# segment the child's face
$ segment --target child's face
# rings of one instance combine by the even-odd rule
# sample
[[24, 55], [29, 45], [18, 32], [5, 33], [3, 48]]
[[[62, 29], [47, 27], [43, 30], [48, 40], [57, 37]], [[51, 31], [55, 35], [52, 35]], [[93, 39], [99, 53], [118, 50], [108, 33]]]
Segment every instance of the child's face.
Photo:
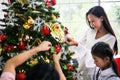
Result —
[[108, 65], [109, 64], [109, 60], [108, 57], [107, 57], [103, 59], [94, 55], [92, 55], [94, 60], [94, 62], [98, 68], [99, 67], [101, 69], [102, 69]]
[[90, 26], [97, 30], [101, 29], [102, 25], [103, 18], [101, 17], [99, 18], [91, 14], [88, 15], [88, 20], [90, 24]]

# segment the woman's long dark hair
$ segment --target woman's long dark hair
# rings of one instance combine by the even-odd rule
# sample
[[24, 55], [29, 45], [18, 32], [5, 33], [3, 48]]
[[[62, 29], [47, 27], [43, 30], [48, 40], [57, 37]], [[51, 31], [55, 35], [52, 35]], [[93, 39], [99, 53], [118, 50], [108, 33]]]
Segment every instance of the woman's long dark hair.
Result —
[[25, 80], [60, 80], [58, 72], [56, 70], [51, 64], [43, 62], [39, 62], [38, 64], [32, 67], [30, 71], [27, 72]]
[[[86, 14], [86, 20], [88, 24], [90, 27], [90, 28], [94, 29], [90, 26], [90, 24], [88, 20], [88, 15], [91, 14], [99, 18], [102, 16], [103, 18], [103, 25], [106, 30], [107, 31], [111, 34], [116, 37], [114, 32], [110, 24], [107, 16], [104, 10], [101, 6], [95, 6], [91, 8]], [[114, 50], [117, 55], [118, 53], [118, 48], [117, 43], [117, 39], [116, 39], [113, 50]]]
[[118, 73], [118, 68], [116, 63], [113, 57], [113, 52], [109, 45], [107, 43], [101, 42], [96, 43], [92, 48], [91, 53], [91, 54], [101, 58], [102, 59], [103, 59], [107, 57], [111, 58], [110, 59], [110, 63], [112, 64], [112, 67], [117, 76], [119, 76], [120, 77]]

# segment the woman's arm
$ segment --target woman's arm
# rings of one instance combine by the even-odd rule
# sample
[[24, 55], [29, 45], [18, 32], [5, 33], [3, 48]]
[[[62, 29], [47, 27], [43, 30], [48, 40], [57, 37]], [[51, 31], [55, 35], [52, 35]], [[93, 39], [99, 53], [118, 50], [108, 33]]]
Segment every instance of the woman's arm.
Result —
[[20, 55], [17, 55], [14, 57], [8, 60], [5, 65], [3, 72], [9, 72], [15, 75], [16, 74], [15, 69], [15, 68], [23, 63], [33, 55], [37, 53], [38, 52], [42, 51], [46, 51], [46, 50], [50, 49], [51, 45], [51, 43], [47, 41], [43, 41], [40, 45], [34, 48], [19, 54]]
[[56, 70], [58, 71], [60, 78], [60, 80], [66, 80], [66, 78], [63, 72], [62, 71], [59, 61], [61, 57], [61, 53], [57, 53], [59, 54], [53, 54], [53, 58], [55, 65]]

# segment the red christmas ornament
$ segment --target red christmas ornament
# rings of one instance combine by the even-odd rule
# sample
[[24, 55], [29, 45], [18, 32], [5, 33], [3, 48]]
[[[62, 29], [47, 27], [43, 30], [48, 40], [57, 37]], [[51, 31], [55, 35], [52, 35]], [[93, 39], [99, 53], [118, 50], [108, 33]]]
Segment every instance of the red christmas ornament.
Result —
[[18, 48], [21, 50], [24, 50], [25, 48], [25, 42], [24, 41], [20, 41], [18, 44]]
[[59, 53], [61, 50], [61, 46], [58, 44], [59, 45], [55, 45], [55, 52]]
[[5, 41], [6, 39], [6, 34], [1, 34], [0, 37], [0, 41]]
[[50, 33], [49, 27], [47, 26], [43, 26], [42, 29], [42, 33], [46, 35], [49, 35]]
[[4, 14], [4, 17], [8, 17], [8, 14]]
[[3, 49], [8, 52], [11, 52], [14, 48], [14, 46], [6, 44], [3, 46]]
[[56, 0], [51, 0], [52, 5], [56, 5]]
[[16, 75], [16, 80], [24, 80], [25, 78], [26, 77], [24, 72], [21, 72]]
[[11, 0], [8, 0], [8, 3], [11, 3]]
[[65, 27], [65, 34], [69, 34], [68, 29], [69, 28]]
[[45, 1], [47, 6], [50, 7], [48, 6], [54, 5], [52, 6], [56, 5], [56, 0], [47, 0]]
[[72, 65], [71, 64], [67, 64], [68, 70], [69, 71], [74, 70]]
[[12, 51], [14, 48], [14, 46], [9, 46], [8, 48], [8, 52], [12, 52]]
[[47, 0], [45, 1], [47, 2], [45, 2], [48, 7], [52, 6], [51, 5], [51, 3]]

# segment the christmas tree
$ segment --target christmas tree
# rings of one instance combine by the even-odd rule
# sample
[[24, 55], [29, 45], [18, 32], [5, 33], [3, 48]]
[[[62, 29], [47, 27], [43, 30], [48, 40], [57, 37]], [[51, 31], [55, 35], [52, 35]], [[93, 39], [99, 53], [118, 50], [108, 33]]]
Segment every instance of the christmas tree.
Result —
[[72, 56], [74, 53], [75, 52], [70, 52], [68, 48], [69, 47], [65, 42], [65, 36], [68, 32], [68, 29], [59, 22], [58, 19], [60, 15], [59, 12], [56, 12], [54, 7], [52, 6], [56, 5], [56, 0], [8, 0], [8, 3], [4, 3], [4, 2], [1, 4], [7, 6], [7, 9], [3, 9], [4, 13], [5, 11], [4, 18], [5, 19], [0, 19], [1, 23], [2, 22], [1, 26], [5, 28], [3, 29], [1, 29], [0, 32], [0, 53], [2, 68], [3, 68], [6, 61], [12, 57], [22, 52], [30, 49], [40, 44], [43, 40], [50, 41], [52, 44], [51, 50], [43, 52], [39, 54], [39, 53], [30, 58], [30, 59], [16, 69], [18, 79], [22, 77], [24, 77], [24, 73], [28, 71], [30, 68], [36, 64], [41, 61], [50, 63], [50, 64], [54, 65], [53, 59], [52, 58], [52, 54], [59, 54], [60, 51], [62, 54], [60, 62], [61, 66], [62, 69], [67, 79], [68, 80], [76, 80], [76, 75], [75, 75], [78, 64], [74, 62], [73, 63]]

